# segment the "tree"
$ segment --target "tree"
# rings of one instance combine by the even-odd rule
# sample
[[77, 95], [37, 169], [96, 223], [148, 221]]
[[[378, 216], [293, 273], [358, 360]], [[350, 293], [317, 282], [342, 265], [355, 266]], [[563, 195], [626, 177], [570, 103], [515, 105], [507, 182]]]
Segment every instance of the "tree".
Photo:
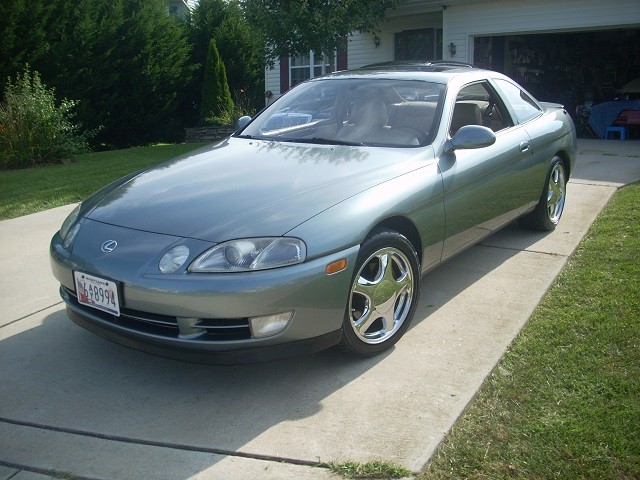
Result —
[[91, 128], [101, 128], [98, 139], [103, 144], [121, 147], [175, 138], [175, 132], [182, 132], [182, 126], [176, 116], [178, 105], [178, 93], [191, 74], [189, 62], [190, 52], [185, 27], [175, 18], [167, 15], [166, 4], [159, 0], [80, 0], [71, 15], [76, 17], [75, 24], [52, 50], [51, 55], [60, 58], [61, 67], [55, 63], [56, 70], [48, 72], [58, 89], [64, 89], [67, 96], [83, 99], [79, 115]]
[[53, 4], [47, 0], [1, 0], [0, 5], [0, 30], [1, 34], [0, 49], [0, 91], [4, 91], [9, 78], [15, 77], [22, 72], [27, 64], [36, 65], [39, 60], [46, 57], [50, 44], [47, 26], [55, 16], [53, 13], [55, 9]]
[[210, 39], [215, 38], [219, 54], [225, 66], [228, 83], [237, 107], [250, 110], [260, 108], [264, 105], [264, 42], [260, 31], [251, 28], [244, 15], [237, 1], [217, 0], [200, 0], [193, 9], [190, 35], [193, 51], [192, 63], [202, 64], [192, 88], [193, 103], [199, 103], [204, 75], [204, 67], [208, 52]]
[[405, 0], [302, 0], [298, 1], [278, 0], [239, 0], [248, 19], [253, 25], [262, 30], [266, 38], [266, 57], [272, 60], [282, 56], [307, 55], [310, 51], [332, 55], [333, 51], [345, 49], [344, 38], [355, 31], [376, 33], [380, 22], [385, 18], [387, 11], [401, 4]]
[[202, 123], [228, 123], [233, 112], [234, 106], [227, 81], [225, 66], [221, 59], [217, 48], [215, 39], [211, 38], [205, 69], [202, 96], [202, 101], [200, 109], [200, 118]]
[[3, 77], [16, 75], [27, 62], [40, 73], [44, 82], [53, 87], [60, 96], [82, 100], [77, 110], [77, 118], [91, 130], [100, 129], [94, 142], [118, 147], [176, 138], [183, 130], [178, 108], [180, 94], [193, 73], [186, 26], [167, 14], [166, 2], [161, 0], [10, 0], [1, 0], [0, 5], [0, 26], [7, 31], [7, 42], [0, 42], [0, 73]]

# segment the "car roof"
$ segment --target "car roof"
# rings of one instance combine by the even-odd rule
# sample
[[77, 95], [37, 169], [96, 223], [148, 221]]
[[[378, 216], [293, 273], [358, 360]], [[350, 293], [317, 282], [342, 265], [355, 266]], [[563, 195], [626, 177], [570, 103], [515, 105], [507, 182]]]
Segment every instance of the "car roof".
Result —
[[419, 80], [445, 84], [449, 84], [454, 77], [466, 78], [470, 80], [486, 78], [495, 75], [500, 75], [495, 72], [477, 68], [467, 63], [446, 61], [435, 61], [433, 62], [385, 62], [368, 65], [356, 69], [337, 72], [324, 77], [318, 77], [312, 80], [343, 78], [362, 79], [367, 78], [376, 79]]
[[438, 60], [436, 61], [427, 61], [423, 62], [407, 61], [392, 61], [376, 63], [361, 67], [360, 70], [391, 71], [407, 71], [438, 72], [443, 72], [460, 70], [467, 71], [470, 69], [478, 69], [469, 63], [445, 60]]

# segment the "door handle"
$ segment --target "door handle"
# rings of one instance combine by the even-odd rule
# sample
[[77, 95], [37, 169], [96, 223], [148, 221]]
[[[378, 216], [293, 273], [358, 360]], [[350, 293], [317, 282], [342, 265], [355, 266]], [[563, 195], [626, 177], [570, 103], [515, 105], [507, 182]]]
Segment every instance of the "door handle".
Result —
[[521, 152], [527, 152], [529, 149], [529, 142], [525, 141], [524, 141], [520, 143], [519, 147]]

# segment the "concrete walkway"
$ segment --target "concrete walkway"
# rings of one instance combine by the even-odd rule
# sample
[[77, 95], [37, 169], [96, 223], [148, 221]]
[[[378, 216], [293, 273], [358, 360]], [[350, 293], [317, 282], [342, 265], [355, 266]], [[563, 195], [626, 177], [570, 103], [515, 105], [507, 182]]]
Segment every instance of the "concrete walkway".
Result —
[[611, 195], [622, 185], [640, 180], [640, 141], [581, 140], [578, 164], [568, 188], [568, 198], [563, 220], [555, 232], [544, 235], [509, 227], [427, 275], [423, 280], [422, 296], [412, 328], [391, 353], [370, 360], [355, 360], [333, 350], [297, 359], [258, 365], [222, 367], [186, 364], [147, 355], [111, 343], [81, 329], [67, 319], [49, 268], [48, 243], [72, 205], [0, 223], [0, 291], [0, 479], [34, 480], [62, 474], [81, 479], [235, 479], [258, 478], [289, 479], [334, 479], [318, 462], [383, 460], [400, 464], [418, 473], [511, 343]]

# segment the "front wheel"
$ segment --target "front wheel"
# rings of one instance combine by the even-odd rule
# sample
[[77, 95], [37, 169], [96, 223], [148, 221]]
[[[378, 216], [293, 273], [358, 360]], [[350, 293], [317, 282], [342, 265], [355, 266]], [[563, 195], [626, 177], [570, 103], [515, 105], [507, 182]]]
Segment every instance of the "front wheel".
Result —
[[420, 276], [417, 256], [412, 245], [405, 237], [394, 231], [386, 230], [375, 230], [362, 244], [350, 290], [347, 309], [343, 323], [342, 349], [350, 353], [365, 357], [374, 356], [388, 349], [398, 341], [409, 327], [417, 305], [420, 287]]
[[521, 226], [535, 230], [546, 231], [550, 231], [554, 230], [561, 218], [564, 208], [566, 196], [566, 184], [567, 180], [564, 165], [561, 159], [556, 155], [551, 163], [546, 183], [537, 206], [531, 213], [519, 219], [519, 222]]

